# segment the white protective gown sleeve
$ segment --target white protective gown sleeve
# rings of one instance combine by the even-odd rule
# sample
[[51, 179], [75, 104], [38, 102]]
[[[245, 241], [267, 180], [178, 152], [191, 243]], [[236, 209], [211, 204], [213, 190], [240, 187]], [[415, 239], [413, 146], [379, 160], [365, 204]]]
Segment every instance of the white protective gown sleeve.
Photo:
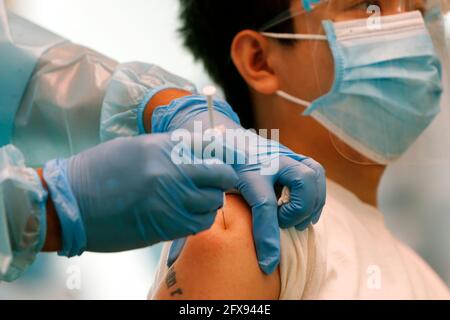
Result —
[[[14, 184], [24, 203], [32, 204], [37, 198], [41, 199], [46, 193], [35, 176], [28, 168], [36, 168], [55, 158], [66, 158], [105, 141], [121, 136], [139, 135], [142, 122], [143, 108], [155, 93], [167, 88], [177, 88], [196, 92], [194, 85], [156, 66], [139, 62], [122, 64], [99, 53], [71, 42], [36, 25], [25, 19], [6, 10], [4, 0], [0, 0], [0, 147], [4, 158], [16, 160], [11, 162], [0, 161], [0, 171], [4, 177], [14, 172]], [[14, 245], [15, 241], [31, 234], [42, 240], [45, 236], [45, 214], [36, 209], [29, 216], [36, 220], [31, 233], [22, 227], [14, 228], [9, 227], [31, 219], [18, 213], [15, 206], [21, 202], [6, 196], [6, 185], [11, 185], [10, 180], [4, 178], [0, 190], [0, 240], [2, 244], [0, 256], [0, 280], [11, 281], [20, 276], [41, 249], [43, 243], [34, 241], [22, 241], [20, 250]], [[15, 261], [20, 251], [30, 252], [25, 262]]]
[[65, 43], [52, 48], [41, 57], [16, 115], [13, 138], [13, 144], [23, 151], [28, 165], [36, 167], [54, 158], [71, 156], [98, 144], [119, 137], [133, 136], [144, 133], [142, 118], [145, 107], [152, 96], [167, 87], [180, 88], [195, 92], [195, 86], [155, 65], [137, 62], [121, 64], [94, 51], [72, 43]]
[[26, 168], [23, 156], [19, 150], [11, 145], [0, 148], [0, 281], [11, 281], [17, 279], [35, 259], [37, 253], [41, 251], [45, 241], [46, 219], [46, 214], [45, 207], [47, 195], [42, 186], [39, 178], [34, 170]]

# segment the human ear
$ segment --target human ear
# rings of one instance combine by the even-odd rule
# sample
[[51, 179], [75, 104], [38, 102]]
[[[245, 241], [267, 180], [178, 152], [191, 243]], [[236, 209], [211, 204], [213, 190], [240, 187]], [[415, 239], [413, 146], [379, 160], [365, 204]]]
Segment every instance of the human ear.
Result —
[[275, 52], [269, 40], [257, 32], [250, 30], [244, 30], [235, 36], [232, 44], [231, 53], [232, 59], [239, 72], [247, 84], [255, 91], [265, 95], [274, 95], [279, 88], [279, 80], [272, 66], [275, 60]]

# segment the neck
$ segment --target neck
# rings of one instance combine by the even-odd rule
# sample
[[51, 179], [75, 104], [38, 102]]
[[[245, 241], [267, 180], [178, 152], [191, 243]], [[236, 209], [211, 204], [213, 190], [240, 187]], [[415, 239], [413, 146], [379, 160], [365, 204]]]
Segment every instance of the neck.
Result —
[[301, 115], [303, 110], [297, 106], [279, 100], [282, 98], [274, 97], [268, 100], [267, 96], [254, 99], [255, 103], [256, 124], [259, 129], [280, 129], [280, 142], [297, 153], [306, 155], [313, 158], [320, 163], [326, 170], [327, 174], [327, 178], [337, 183], [352, 192], [365, 203], [377, 207], [377, 202], [378, 187], [386, 167], [379, 165], [363, 165], [354, 163], [344, 158], [336, 149], [333, 143], [329, 132], [311, 117], [305, 117]]

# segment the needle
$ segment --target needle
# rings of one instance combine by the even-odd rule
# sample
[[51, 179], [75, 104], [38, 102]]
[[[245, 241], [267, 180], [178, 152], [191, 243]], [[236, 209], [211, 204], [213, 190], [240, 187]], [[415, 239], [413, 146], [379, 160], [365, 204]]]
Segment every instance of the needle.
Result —
[[225, 212], [223, 207], [222, 209], [222, 216], [225, 230], [227, 230], [227, 226], [225, 218]]

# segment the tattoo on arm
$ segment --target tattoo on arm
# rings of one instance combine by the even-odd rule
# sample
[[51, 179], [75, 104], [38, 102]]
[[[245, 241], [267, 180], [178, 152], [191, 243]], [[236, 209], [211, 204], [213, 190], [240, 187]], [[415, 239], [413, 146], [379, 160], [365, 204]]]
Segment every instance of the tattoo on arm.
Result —
[[173, 297], [177, 295], [183, 295], [183, 290], [177, 286], [177, 281], [176, 274], [174, 266], [172, 266], [169, 270], [165, 280], [167, 287], [170, 292], [170, 295]]

